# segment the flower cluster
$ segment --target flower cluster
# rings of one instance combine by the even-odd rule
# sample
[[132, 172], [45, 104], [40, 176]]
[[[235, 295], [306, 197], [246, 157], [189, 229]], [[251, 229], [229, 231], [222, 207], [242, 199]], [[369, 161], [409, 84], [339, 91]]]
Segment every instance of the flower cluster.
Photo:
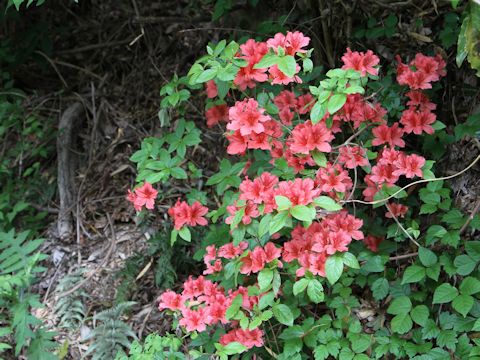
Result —
[[407, 65], [401, 62], [401, 58], [397, 56], [398, 67], [397, 68], [397, 80], [400, 85], [408, 85], [412, 90], [425, 89], [429, 89], [432, 87], [431, 83], [437, 81], [446, 74], [445, 68], [446, 64], [440, 55], [436, 55], [435, 57], [431, 57], [418, 53], [412, 61]]
[[[246, 43], [240, 46], [240, 58], [246, 60], [247, 65], [240, 68], [233, 82], [242, 92], [248, 88], [254, 88], [256, 84], [270, 80], [271, 84], [286, 85], [292, 82], [302, 83], [300, 77], [296, 75], [289, 77], [279, 69], [277, 65], [273, 65], [267, 68], [257, 68], [256, 66], [267, 52], [271, 49], [276, 53], [280, 47], [286, 55], [294, 56], [298, 53], [306, 53], [304, 47], [308, 46], [311, 39], [298, 32], [289, 32], [285, 35], [280, 33], [265, 42], [257, 42], [250, 38]], [[300, 72], [300, 66], [296, 64], [296, 73]]]
[[191, 332], [195, 331], [202, 332], [206, 330], [207, 326], [213, 326], [219, 324], [230, 325], [233, 329], [221, 337], [220, 343], [225, 345], [231, 342], [239, 342], [248, 348], [256, 346], [258, 347], [263, 345], [263, 333], [259, 328], [248, 330], [238, 328], [238, 322], [234, 321], [228, 321], [225, 316], [228, 308], [232, 302], [238, 295], [242, 296], [242, 307], [246, 310], [251, 310], [254, 305], [258, 303], [259, 296], [249, 296], [247, 288], [241, 286], [235, 291], [230, 290], [227, 292], [220, 286], [216, 283], [206, 279], [202, 276], [195, 279], [191, 277], [183, 283], [183, 290], [180, 294], [170, 290], [165, 291], [159, 298], [159, 310], [162, 311], [166, 309], [179, 313], [180, 317], [179, 323], [186, 331]]
[[[435, 105], [422, 90], [428, 89], [445, 74], [445, 63], [440, 56], [430, 57], [419, 54], [407, 65], [398, 60], [397, 80], [400, 85], [406, 85], [406, 106], [400, 117], [387, 116], [387, 110], [371, 96], [363, 94], [366, 77], [374, 80], [378, 76], [380, 59], [370, 50], [359, 52], [348, 49], [342, 58], [344, 70], [354, 69], [364, 78], [332, 90], [308, 93], [303, 86], [294, 86], [302, 82], [299, 64], [293, 77], [288, 77], [275, 65], [268, 66], [269, 58], [307, 60], [310, 39], [299, 32], [289, 32], [261, 42], [251, 39], [242, 44], [236, 57], [244, 60], [229, 88], [223, 104], [211, 101], [206, 113], [208, 127], [226, 122], [227, 154], [245, 156], [247, 164], [241, 172], [236, 170], [242, 178], [230, 188], [232, 197], [225, 197], [222, 208], [216, 213], [224, 216], [221, 221], [230, 225], [230, 234], [234, 240], [219, 239], [205, 247], [203, 276], [185, 281], [181, 294], [168, 290], [161, 295], [159, 309], [173, 311], [178, 316], [180, 326], [188, 332], [214, 331], [221, 327], [219, 343], [225, 346], [233, 342], [239, 342], [249, 349], [263, 346], [269, 339], [264, 333], [268, 331], [260, 317], [269, 311], [282, 324], [282, 316], [275, 313], [275, 306], [282, 305], [281, 297], [292, 292], [280, 283], [286, 274], [299, 278], [294, 284], [294, 295], [303, 285], [308, 286], [305, 297], [315, 297], [317, 277], [326, 277], [333, 284], [327, 272], [330, 263], [340, 260], [342, 270], [357, 247], [348, 254], [333, 255], [347, 252], [352, 241], [376, 253], [384, 239], [362, 211], [348, 213], [347, 205], [361, 195], [367, 201], [373, 201], [401, 182], [426, 177], [427, 163], [425, 158], [406, 150], [412, 135], [432, 134], [436, 127]], [[206, 225], [207, 208], [196, 202], [192, 204], [178, 200], [168, 212], [177, 231], [184, 226]], [[408, 217], [409, 207], [389, 200], [385, 201], [384, 223]], [[313, 106], [328, 104], [336, 90], [343, 101], [336, 107], [325, 106], [332, 114], [322, 110], [323, 116], [309, 116]], [[206, 96], [211, 99], [219, 96], [215, 80], [205, 83]], [[240, 312], [226, 318], [227, 310], [241, 294]], [[132, 201], [135, 206], [153, 207], [153, 202]], [[249, 97], [249, 89], [254, 89], [258, 97]], [[348, 77], [351, 71], [337, 71]]]
[[353, 239], [357, 240], [361, 240], [365, 237], [360, 229], [363, 225], [363, 221], [358, 219], [344, 211], [339, 213], [330, 215], [321, 221], [312, 223], [308, 228], [298, 225], [292, 232], [292, 239], [284, 244], [282, 258], [285, 262], [289, 263], [296, 260], [300, 266], [296, 272], [297, 276], [303, 276], [307, 270], [316, 275], [325, 276], [325, 263], [328, 257], [338, 252], [344, 252], [348, 250], [348, 246]]
[[229, 121], [227, 125], [227, 130], [233, 130], [233, 133], [226, 136], [230, 143], [226, 151], [232, 155], [245, 153], [246, 149], [255, 149], [270, 150], [276, 146], [281, 146], [280, 142], [274, 139], [282, 136], [283, 134], [280, 124], [269, 116], [264, 114], [265, 110], [259, 107], [257, 101], [251, 98], [241, 101], [237, 101], [234, 106], [229, 109]]

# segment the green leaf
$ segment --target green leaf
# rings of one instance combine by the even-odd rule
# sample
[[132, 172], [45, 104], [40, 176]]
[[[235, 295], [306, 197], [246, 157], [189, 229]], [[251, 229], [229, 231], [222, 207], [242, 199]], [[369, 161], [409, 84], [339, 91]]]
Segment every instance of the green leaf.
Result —
[[286, 76], [291, 78], [295, 75], [296, 71], [296, 67], [297, 65], [294, 57], [290, 55], [286, 55], [286, 56], [278, 58], [277, 65], [279, 70], [283, 72]]
[[270, 234], [273, 234], [281, 230], [286, 224], [289, 217], [289, 215], [288, 211], [284, 211], [275, 215], [271, 221], [269, 230]]
[[261, 220], [259, 224], [258, 231], [258, 236], [261, 238], [269, 232], [270, 222], [271, 224], [272, 218], [272, 214], [266, 214]]
[[467, 241], [465, 244], [465, 249], [467, 253], [470, 257], [476, 261], [480, 261], [480, 241]]
[[327, 159], [324, 153], [319, 152], [318, 150], [314, 150], [311, 154], [316, 164], [321, 167], [326, 167], [327, 163]]
[[477, 278], [471, 277], [467, 277], [465, 278], [464, 278], [459, 287], [460, 293], [462, 294], [469, 295], [473, 295], [480, 292], [480, 282]]
[[470, 274], [475, 268], [477, 264], [477, 262], [467, 255], [460, 255], [455, 258], [454, 263], [454, 264], [457, 269], [457, 273], [460, 275], [465, 276]]
[[171, 169], [171, 174], [174, 178], [179, 179], [186, 179], [188, 178], [187, 174], [184, 169], [183, 169], [179, 167], [175, 167]]
[[196, 79], [196, 83], [203, 83], [213, 79], [216, 75], [217, 73], [217, 69], [207, 69], [209, 70], [204, 70]]
[[465, 318], [470, 310], [472, 309], [474, 303], [474, 299], [473, 297], [469, 295], [465, 295], [461, 294], [456, 297], [452, 302], [452, 307], [457, 311]]
[[259, 302], [259, 309], [262, 310], [269, 306], [270, 306], [273, 304], [275, 295], [273, 292], [268, 292], [268, 293], [261, 296]]
[[328, 280], [332, 285], [336, 283], [341, 276], [342, 274], [344, 265], [341, 257], [336, 255], [331, 255], [333, 256], [328, 257], [326, 261], [325, 268], [326, 276]]
[[372, 293], [374, 298], [378, 301], [386, 297], [389, 291], [389, 283], [387, 279], [383, 278], [379, 278], [373, 282], [371, 287]]
[[273, 279], [273, 270], [269, 268], [263, 268], [258, 275], [258, 284], [261, 292], [266, 291], [271, 284]]
[[387, 313], [395, 315], [404, 314], [409, 313], [412, 308], [412, 304], [410, 298], [406, 296], [402, 296], [393, 300], [387, 310]]
[[405, 269], [401, 285], [405, 284], [418, 282], [424, 278], [425, 278], [426, 272], [424, 267], [417, 265], [412, 265]]
[[192, 241], [191, 240], [191, 234], [189, 228], [187, 226], [183, 226], [178, 232], [178, 233], [182, 239], [188, 242]]
[[241, 294], [238, 294], [233, 300], [231, 304], [227, 310], [226, 309], [225, 317], [228, 321], [229, 320], [235, 317], [235, 316], [238, 312], [243, 301], [243, 298]]
[[285, 210], [290, 209], [292, 206], [292, 204], [290, 200], [286, 197], [281, 195], [277, 195], [276, 197], [275, 195], [275, 201], [277, 205], [277, 209], [279, 212]]
[[344, 93], [347, 94], [356, 94], [354, 93], [364, 94], [365, 91], [364, 88], [358, 85], [352, 85], [344, 90]]
[[226, 355], [230, 355], [239, 354], [249, 349], [244, 345], [238, 342], [232, 342], [225, 345], [223, 350]]
[[327, 196], [320, 196], [314, 199], [314, 204], [328, 211], [337, 211], [342, 209], [342, 206], [337, 203], [331, 198]]
[[335, 94], [328, 100], [327, 109], [330, 115], [334, 114], [336, 112], [340, 109], [342, 108], [346, 101], [347, 97], [345, 94]]
[[439, 304], [451, 302], [458, 294], [458, 290], [450, 284], [444, 283], [436, 288], [436, 289], [433, 296], [433, 304]]
[[177, 239], [178, 233], [178, 231], [176, 230], [172, 230], [170, 238], [170, 245], [173, 246]]
[[327, 104], [325, 103], [316, 102], [313, 107], [312, 107], [310, 116], [312, 123], [313, 124], [317, 124], [325, 115], [327, 111]]
[[315, 210], [314, 208], [303, 205], [297, 205], [290, 209], [290, 211], [291, 215], [295, 218], [301, 221], [311, 221], [315, 218], [316, 214]]
[[356, 257], [352, 253], [348, 252], [343, 252], [345, 253], [342, 253], [343, 264], [353, 269], [360, 269], [360, 265]]
[[438, 258], [434, 252], [426, 248], [422, 247], [420, 247], [418, 251], [419, 255], [420, 262], [426, 267], [430, 267], [438, 262]]
[[396, 315], [391, 321], [391, 325], [392, 331], [393, 331], [399, 334], [404, 334], [408, 332], [412, 328], [413, 324], [411, 317], [406, 313], [401, 313], [403, 314]]
[[318, 304], [324, 300], [324, 293], [322, 284], [316, 279], [311, 279], [308, 284], [307, 290], [307, 294], [311, 301]]
[[254, 69], [259, 69], [266, 68], [270, 67], [278, 63], [279, 58], [278, 56], [270, 53], [269, 53], [265, 55], [264, 55], [260, 61], [256, 64], [254, 65]]
[[302, 278], [294, 283], [293, 288], [293, 292], [294, 296], [296, 296], [304, 291], [307, 287], [309, 283], [309, 280], [305, 278]]
[[283, 304], [275, 304], [272, 308], [273, 313], [275, 317], [280, 323], [284, 325], [291, 326], [293, 325], [293, 316], [292, 312], [288, 306]]
[[425, 326], [429, 316], [429, 310], [427, 306], [423, 305], [418, 305], [412, 309], [411, 313], [410, 313], [412, 320], [416, 323], [421, 326]]

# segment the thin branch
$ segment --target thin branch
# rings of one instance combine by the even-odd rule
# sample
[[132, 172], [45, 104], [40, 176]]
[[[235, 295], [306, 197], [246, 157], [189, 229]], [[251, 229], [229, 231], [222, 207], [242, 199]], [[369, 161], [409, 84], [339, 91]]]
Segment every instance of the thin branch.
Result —
[[478, 155], [472, 163], [461, 171], [449, 176], [442, 177], [438, 178], [428, 179], [422, 179], [411, 183], [401, 188], [390, 196], [386, 198], [368, 202], [368, 201], [357, 200], [355, 199], [340, 201], [342, 203], [357, 203], [367, 205], [373, 205], [381, 203], [393, 198], [401, 192], [406, 189], [418, 184], [439, 181], [448, 180], [457, 177], [461, 175], [473, 167], [480, 159], [480, 155]]

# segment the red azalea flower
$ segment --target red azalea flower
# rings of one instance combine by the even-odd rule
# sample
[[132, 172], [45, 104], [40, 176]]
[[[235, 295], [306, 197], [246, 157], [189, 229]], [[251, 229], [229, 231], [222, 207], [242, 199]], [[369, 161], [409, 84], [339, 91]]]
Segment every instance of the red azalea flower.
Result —
[[210, 128], [216, 125], [220, 122], [228, 122], [229, 116], [229, 109], [227, 105], [226, 104], [223, 104], [219, 105], [213, 106], [206, 111], [207, 126]]
[[423, 132], [429, 134], [433, 134], [435, 129], [431, 126], [436, 120], [436, 115], [429, 110], [417, 111], [410, 108], [403, 112], [400, 121], [404, 128], [405, 133], [413, 133], [419, 136]]
[[380, 244], [380, 243], [384, 241], [384, 238], [380, 237], [377, 237], [372, 235], [368, 235], [363, 241], [366, 247], [370, 249], [371, 251], [376, 252], [378, 251], [378, 247]]
[[338, 161], [343, 164], [347, 169], [353, 169], [359, 166], [367, 166], [369, 163], [367, 158], [365, 149], [359, 146], [344, 146], [339, 149], [340, 154]]
[[389, 144], [393, 148], [394, 146], [403, 147], [405, 146], [405, 142], [402, 138], [403, 133], [403, 129], [400, 128], [398, 123], [396, 123], [390, 127], [386, 125], [381, 125], [373, 129], [372, 132], [375, 138], [372, 142], [372, 145], [376, 146], [384, 144]]
[[214, 80], [211, 80], [205, 83], [205, 88], [207, 95], [208, 98], [213, 98], [217, 96], [218, 94], [217, 86], [216, 85]]
[[408, 211], [408, 207], [404, 205], [397, 203], [389, 203], [387, 206], [388, 210], [385, 215], [386, 218], [395, 218], [393, 217], [399, 218], [403, 218], [407, 212]]
[[249, 98], [242, 101], [237, 101], [234, 106], [229, 109], [229, 118], [230, 122], [226, 125], [228, 130], [240, 130], [240, 135], [245, 136], [250, 134], [253, 132], [258, 134], [264, 132], [265, 130], [263, 123], [270, 120], [269, 115], [263, 115], [264, 109], [258, 107], [257, 101], [251, 98]]
[[378, 69], [375, 68], [380, 62], [379, 58], [370, 50], [365, 53], [356, 51], [352, 52], [350, 48], [347, 48], [347, 52], [342, 56], [342, 60], [344, 63], [343, 69], [353, 69], [360, 72], [362, 76], [365, 76], [367, 73], [376, 76], [378, 75]]
[[150, 183], [146, 182], [142, 186], [135, 189], [133, 194], [129, 191], [127, 197], [129, 201], [133, 202], [135, 209], [139, 211], [144, 205], [148, 209], [154, 209], [154, 203], [158, 193], [158, 191], [154, 189]]
[[423, 175], [422, 168], [425, 164], [425, 158], [422, 157], [415, 154], [401, 156], [395, 161], [394, 165], [398, 168], [394, 172], [397, 176], [404, 175], [408, 178], [414, 178], [415, 176], [422, 177]]
[[328, 129], [324, 123], [318, 123], [314, 125], [309, 120], [304, 123], [301, 123], [292, 130], [291, 137], [287, 140], [290, 142], [289, 149], [294, 153], [307, 154], [316, 149], [321, 152], [331, 152], [331, 146], [329, 142], [335, 139], [330, 129]]

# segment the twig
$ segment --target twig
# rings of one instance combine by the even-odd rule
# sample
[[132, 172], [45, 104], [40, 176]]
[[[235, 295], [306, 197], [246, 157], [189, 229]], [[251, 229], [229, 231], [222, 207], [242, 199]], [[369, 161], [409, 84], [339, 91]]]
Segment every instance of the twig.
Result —
[[399, 221], [398, 219], [391, 209], [388, 205], [389, 204], [385, 204], [385, 206], [388, 210], [392, 216], [396, 223], [400, 228], [407, 236], [417, 247], [421, 247], [419, 243], [411, 236]]
[[108, 47], [114, 47], [127, 44], [132, 40], [122, 40], [120, 41], [115, 41], [96, 44], [87, 45], [85, 46], [72, 49], [58, 51], [54, 53], [60, 55], [67, 55], [72, 54], [89, 51], [91, 50], [102, 49]]
[[58, 69], [54, 61], [47, 56], [46, 54], [41, 51], [37, 50], [38, 51], [34, 51], [46, 59], [51, 65], [66, 88], [68, 88], [69, 87], [67, 83], [62, 75]]
[[480, 208], [480, 200], [479, 200], [464, 224], [463, 225], [460, 230], [460, 234], [463, 234], [477, 213], [479, 212]]
[[480, 159], [480, 155], [478, 155], [472, 163], [461, 171], [449, 176], [442, 177], [438, 178], [428, 179], [422, 179], [411, 183], [401, 188], [397, 191], [391, 195], [386, 198], [368, 202], [368, 201], [357, 200], [355, 199], [340, 201], [340, 203], [357, 203], [367, 205], [373, 205], [381, 203], [393, 198], [401, 192], [406, 189], [410, 187], [418, 184], [439, 181], [448, 180], [456, 177], [461, 175], [467, 171], [475, 165]]
[[108, 220], [111, 231], [111, 237], [112, 235], [111, 243], [107, 252], [101, 263], [91, 272], [89, 274], [87, 277], [72, 288], [58, 295], [58, 297], [62, 297], [67, 296], [73, 293], [78, 290], [86, 284], [98, 271], [102, 269], [109, 259], [113, 251], [116, 246], [116, 236], [111, 218], [109, 213], [106, 214]]
[[392, 261], [404, 259], [418, 256], [418, 252], [413, 252], [415, 253], [411, 253], [395, 256], [389, 258], [389, 261]]

